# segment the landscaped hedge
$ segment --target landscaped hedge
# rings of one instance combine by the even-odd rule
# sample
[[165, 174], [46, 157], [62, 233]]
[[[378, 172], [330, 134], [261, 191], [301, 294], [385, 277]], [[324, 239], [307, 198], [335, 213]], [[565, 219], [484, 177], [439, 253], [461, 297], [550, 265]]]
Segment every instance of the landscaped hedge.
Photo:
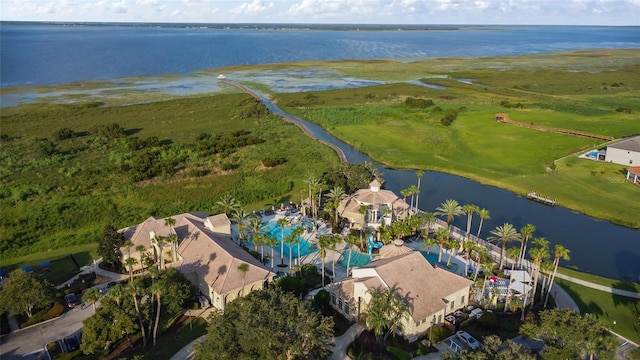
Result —
[[37, 313], [20, 325], [20, 328], [25, 328], [32, 325], [45, 321], [56, 318], [60, 316], [64, 313], [65, 309], [63, 304], [59, 301], [55, 301], [52, 306], [52, 307], [47, 310], [43, 310]]

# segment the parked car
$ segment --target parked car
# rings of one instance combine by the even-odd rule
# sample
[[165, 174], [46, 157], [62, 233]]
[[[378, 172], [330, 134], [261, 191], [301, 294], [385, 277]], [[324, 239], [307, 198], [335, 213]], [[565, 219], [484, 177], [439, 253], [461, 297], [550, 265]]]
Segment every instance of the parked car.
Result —
[[73, 308], [79, 304], [79, 300], [75, 293], [70, 293], [65, 295], [65, 301], [67, 305], [69, 308]]
[[457, 330], [456, 335], [460, 341], [461, 341], [466, 345], [467, 345], [473, 350], [478, 349], [480, 345], [480, 343], [474, 338], [471, 335], [464, 331], [458, 331]]

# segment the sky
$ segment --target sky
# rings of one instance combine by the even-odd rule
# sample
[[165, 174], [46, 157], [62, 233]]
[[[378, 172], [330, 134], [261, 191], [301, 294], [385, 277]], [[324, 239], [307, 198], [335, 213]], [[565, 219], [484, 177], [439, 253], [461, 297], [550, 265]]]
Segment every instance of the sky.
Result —
[[105, 22], [214, 23], [319, 23], [350, 24], [419, 24], [520, 25], [640, 25], [640, 0], [0, 0], [0, 20], [7, 21]]

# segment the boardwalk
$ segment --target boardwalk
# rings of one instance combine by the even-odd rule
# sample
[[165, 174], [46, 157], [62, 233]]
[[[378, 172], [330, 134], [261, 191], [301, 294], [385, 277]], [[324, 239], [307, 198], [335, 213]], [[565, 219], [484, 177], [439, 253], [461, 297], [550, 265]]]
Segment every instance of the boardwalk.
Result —
[[558, 133], [568, 135], [590, 138], [603, 140], [606, 141], [612, 141], [615, 139], [613, 137], [604, 135], [596, 134], [580, 131], [568, 129], [557, 128], [531, 124], [524, 123], [511, 120], [508, 115], [509, 114], [500, 113], [496, 115], [496, 121], [521, 127], [542, 131]]

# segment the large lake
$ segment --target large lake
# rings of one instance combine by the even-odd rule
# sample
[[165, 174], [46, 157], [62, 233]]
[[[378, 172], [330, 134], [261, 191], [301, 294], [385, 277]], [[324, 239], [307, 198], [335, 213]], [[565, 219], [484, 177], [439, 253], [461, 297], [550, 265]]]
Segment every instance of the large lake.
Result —
[[[77, 81], [110, 80], [117, 83], [118, 79], [132, 77], [145, 77], [146, 86], [153, 86], [155, 76], [173, 74], [188, 75], [198, 71], [226, 66], [316, 60], [439, 57], [450, 56], [493, 56], [526, 54], [566, 50], [620, 48], [640, 48], [640, 27], [561, 27], [555, 26], [533, 27], [463, 27], [457, 30], [383, 31], [276, 29], [243, 27], [215, 28], [203, 26], [107, 26], [28, 24], [2, 23], [0, 27], [0, 86], [4, 88], [20, 85], [58, 85]], [[473, 203], [491, 210], [492, 220], [484, 222], [483, 235], [498, 225], [509, 221], [519, 228], [528, 222], [537, 226], [536, 236], [545, 236], [553, 244], [560, 243], [571, 249], [571, 261], [562, 264], [577, 267], [581, 270], [614, 278], [640, 280], [640, 230], [633, 230], [590, 218], [559, 207], [551, 208], [530, 202], [509, 192], [447, 174], [429, 172], [424, 175], [420, 203], [422, 210], [431, 211], [447, 198], [457, 199], [461, 203]], [[388, 188], [397, 192], [416, 182], [415, 172], [388, 169], [383, 171]], [[211, 91], [217, 84], [192, 84], [174, 86], [199, 86], [202, 92]], [[347, 154], [351, 162], [363, 161], [362, 154]], [[456, 224], [463, 228], [466, 220], [459, 218]], [[8, 95], [3, 95], [2, 102], [10, 102]]]

